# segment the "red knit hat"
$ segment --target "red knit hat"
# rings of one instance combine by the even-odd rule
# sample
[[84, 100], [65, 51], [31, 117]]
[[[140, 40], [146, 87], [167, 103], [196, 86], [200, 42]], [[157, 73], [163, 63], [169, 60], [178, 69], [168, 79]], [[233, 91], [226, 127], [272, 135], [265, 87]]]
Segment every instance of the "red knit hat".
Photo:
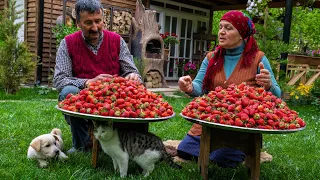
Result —
[[[256, 32], [255, 27], [251, 19], [246, 15], [240, 11], [233, 10], [226, 13], [222, 16], [221, 20], [225, 20], [229, 22], [237, 29], [239, 33], [245, 41], [245, 46], [244, 50], [242, 54], [243, 61], [242, 62], [241, 67], [245, 67], [250, 64], [253, 60], [255, 56], [258, 51], [258, 47], [256, 41], [252, 35]], [[203, 89], [208, 91], [213, 89], [213, 85], [212, 80], [215, 74], [222, 69], [224, 62], [224, 57], [226, 50], [220, 46], [218, 46], [215, 51], [214, 53], [214, 57], [213, 58], [209, 60], [209, 64], [204, 78], [203, 85]]]

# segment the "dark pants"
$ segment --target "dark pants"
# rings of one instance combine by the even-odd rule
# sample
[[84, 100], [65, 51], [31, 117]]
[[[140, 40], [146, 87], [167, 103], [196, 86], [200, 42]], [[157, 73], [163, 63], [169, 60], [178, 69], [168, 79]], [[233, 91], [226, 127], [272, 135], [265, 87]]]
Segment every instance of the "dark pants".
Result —
[[[91, 142], [90, 137], [88, 130], [90, 123], [93, 123], [89, 120], [80, 118], [67, 115], [65, 115], [65, 119], [70, 126], [71, 131], [72, 135], [72, 141], [73, 147], [79, 150], [84, 151], [91, 147], [90, 146]], [[58, 101], [61, 101], [66, 98], [67, 95], [71, 93], [72, 94], [77, 94], [80, 90], [79, 88], [75, 86], [70, 85], [65, 87], [64, 87], [61, 92], [60, 92]]]
[[[209, 157], [211, 161], [213, 161], [219, 165], [221, 167], [228, 167], [233, 168], [237, 166], [237, 165], [245, 160], [245, 154], [242, 152], [238, 150], [230, 148], [223, 148], [215, 150], [214, 151], [210, 153]], [[177, 150], [178, 154], [179, 157], [187, 160], [191, 160], [193, 159], [197, 160], [199, 156], [200, 148], [200, 136], [191, 136], [187, 134], [184, 139], [183, 139], [179, 145]]]

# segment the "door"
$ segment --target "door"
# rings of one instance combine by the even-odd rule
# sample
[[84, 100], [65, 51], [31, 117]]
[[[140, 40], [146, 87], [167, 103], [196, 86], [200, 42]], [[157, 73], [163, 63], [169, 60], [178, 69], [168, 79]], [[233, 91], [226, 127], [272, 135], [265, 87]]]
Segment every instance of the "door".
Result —
[[164, 71], [166, 79], [171, 80], [176, 80], [180, 77], [183, 76], [183, 65], [187, 62], [191, 61], [192, 36], [193, 22], [192, 20], [181, 18], [170, 16], [165, 16], [165, 23], [164, 32], [169, 32], [170, 34], [174, 33], [177, 34], [180, 42], [179, 44], [170, 46], [169, 61], [165, 64], [164, 69]]
[[[177, 79], [177, 76], [175, 72], [174, 73], [175, 65], [175, 61], [176, 53], [178, 46], [179, 45], [170, 45], [169, 50], [169, 55], [168, 62], [165, 63], [164, 68], [164, 72], [166, 79], [171, 80]], [[178, 26], [177, 27], [178, 21], [177, 17], [169, 16], [165, 16], [164, 31], [164, 33], [168, 33], [167, 32], [170, 34], [174, 33], [177, 34], [177, 30]]]

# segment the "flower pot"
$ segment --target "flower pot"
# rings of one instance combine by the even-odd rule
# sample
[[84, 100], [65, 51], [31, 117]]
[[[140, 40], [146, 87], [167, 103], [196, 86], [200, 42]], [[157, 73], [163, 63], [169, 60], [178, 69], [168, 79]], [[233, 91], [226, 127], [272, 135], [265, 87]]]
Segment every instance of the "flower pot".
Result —
[[197, 74], [188, 74], [191, 78], [193, 81], [195, 79], [196, 75]]
[[169, 51], [170, 53], [169, 49], [163, 49], [164, 56], [164, 60], [167, 62], [169, 62]]
[[307, 56], [303, 55], [288, 54], [288, 63], [297, 64], [307, 64], [311, 66], [316, 66], [320, 65], [320, 57]]
[[282, 92], [281, 94], [281, 98], [284, 100], [290, 100], [290, 96], [291, 97], [289, 92]]

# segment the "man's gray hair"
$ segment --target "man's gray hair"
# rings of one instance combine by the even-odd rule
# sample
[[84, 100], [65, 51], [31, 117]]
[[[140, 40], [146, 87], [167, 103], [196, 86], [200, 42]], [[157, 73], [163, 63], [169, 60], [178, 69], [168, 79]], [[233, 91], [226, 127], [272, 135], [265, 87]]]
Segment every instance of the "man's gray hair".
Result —
[[80, 13], [86, 11], [90, 13], [99, 13], [101, 8], [102, 12], [102, 16], [103, 14], [103, 7], [100, 2], [99, 0], [77, 0], [76, 5], [75, 3], [76, 19], [79, 23], [80, 19]]

